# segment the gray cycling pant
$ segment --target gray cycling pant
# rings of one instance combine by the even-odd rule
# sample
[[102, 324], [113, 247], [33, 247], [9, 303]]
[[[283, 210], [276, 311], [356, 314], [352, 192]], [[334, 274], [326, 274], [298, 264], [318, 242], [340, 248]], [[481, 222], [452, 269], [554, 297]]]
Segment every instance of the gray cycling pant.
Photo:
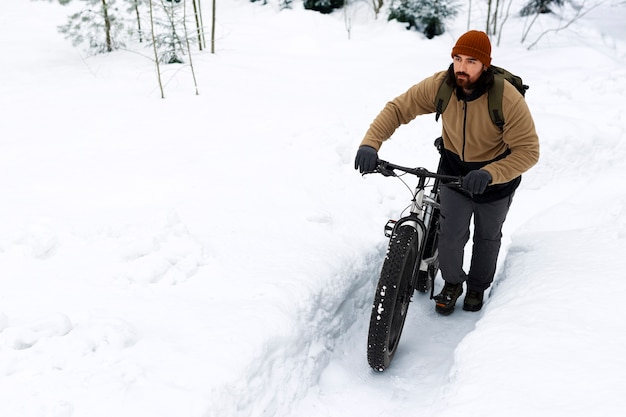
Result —
[[[502, 227], [512, 201], [513, 195], [489, 203], [477, 203], [458, 192], [443, 186], [440, 193], [441, 213], [439, 228], [439, 239], [438, 244], [440, 268], [443, 277], [446, 282], [454, 284], [466, 281], [468, 289], [483, 291], [489, 288], [494, 278], [499, 251], [501, 245]], [[465, 247], [470, 237], [470, 224], [473, 215], [474, 220], [473, 241], [471, 262], [469, 272], [465, 273], [463, 267]]]

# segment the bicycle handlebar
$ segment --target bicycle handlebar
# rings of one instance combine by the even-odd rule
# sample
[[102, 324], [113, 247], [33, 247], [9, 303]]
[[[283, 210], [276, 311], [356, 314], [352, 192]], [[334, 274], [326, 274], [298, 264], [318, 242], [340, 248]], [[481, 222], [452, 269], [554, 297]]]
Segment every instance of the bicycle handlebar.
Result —
[[437, 179], [447, 184], [454, 185], [460, 185], [462, 182], [462, 176], [454, 176], [435, 173], [421, 167], [415, 168], [409, 168], [398, 165], [379, 159], [376, 166], [374, 173], [379, 173], [385, 176], [398, 176], [394, 170], [398, 170], [422, 178], [432, 178]]

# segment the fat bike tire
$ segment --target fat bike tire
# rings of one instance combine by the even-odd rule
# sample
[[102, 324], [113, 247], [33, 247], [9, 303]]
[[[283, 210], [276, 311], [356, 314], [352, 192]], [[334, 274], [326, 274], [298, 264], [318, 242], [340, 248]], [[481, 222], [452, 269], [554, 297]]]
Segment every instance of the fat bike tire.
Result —
[[367, 356], [369, 365], [375, 370], [382, 372], [389, 366], [396, 352], [405, 321], [414, 288], [412, 282], [414, 272], [420, 251], [417, 232], [412, 226], [402, 226], [395, 235], [391, 237], [385, 260], [383, 264], [373, 303], [369, 328]]

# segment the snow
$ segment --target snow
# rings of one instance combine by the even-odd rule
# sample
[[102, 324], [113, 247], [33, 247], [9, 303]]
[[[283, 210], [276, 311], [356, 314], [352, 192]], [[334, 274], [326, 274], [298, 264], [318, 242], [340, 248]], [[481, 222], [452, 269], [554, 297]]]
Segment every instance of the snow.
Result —
[[[444, 35], [430, 41], [396, 23], [374, 18], [366, 2], [328, 16], [303, 10], [298, 2], [291, 11], [235, 0], [218, 3], [216, 55], [205, 52], [192, 55], [200, 93], [196, 96], [189, 66], [164, 66], [165, 99], [161, 99], [149, 51], [88, 56], [55, 31], [70, 12], [54, 3], [16, 0], [4, 4], [0, 16], [0, 111], [0, 393], [0, 416], [32, 417], [403, 416], [455, 416], [462, 415], [613, 416], [624, 415], [626, 326], [623, 301], [626, 242], [625, 134], [626, 52], [623, 2], [605, 2], [565, 30], [547, 33], [530, 51], [519, 41], [526, 21], [510, 16], [500, 45], [493, 48], [494, 63], [522, 75], [531, 88], [526, 96], [541, 138], [541, 162], [525, 175], [505, 225], [496, 281], [481, 312], [438, 316], [429, 297], [416, 293], [396, 358], [382, 374], [368, 368], [365, 349], [372, 297], [387, 243], [382, 230], [388, 218], [397, 218], [410, 199], [405, 186], [395, 179], [360, 175], [352, 168], [355, 151], [370, 122], [388, 101], [421, 79], [448, 66], [453, 41], [467, 29], [464, 11]], [[438, 157], [432, 143], [441, 126], [426, 115], [401, 128], [381, 150], [381, 157], [399, 164], [433, 167]], [[559, 23], [546, 18], [530, 32], [531, 41]], [[481, 29], [484, 11], [475, 4], [471, 21]]]

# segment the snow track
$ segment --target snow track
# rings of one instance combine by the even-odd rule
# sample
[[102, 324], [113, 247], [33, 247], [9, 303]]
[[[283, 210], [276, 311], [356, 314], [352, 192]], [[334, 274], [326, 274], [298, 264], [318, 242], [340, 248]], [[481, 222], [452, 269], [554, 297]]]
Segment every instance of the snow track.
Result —
[[[405, 415], [408, 409], [417, 415], [424, 415], [436, 401], [446, 383], [453, 364], [455, 348], [467, 333], [471, 332], [482, 313], [467, 313], [459, 307], [451, 316], [445, 317], [435, 313], [434, 303], [427, 294], [416, 293], [411, 304], [398, 350], [390, 367], [382, 373], [374, 371], [368, 366], [366, 356], [366, 345], [373, 293], [375, 286], [371, 286], [371, 294], [366, 295], [368, 302], [366, 307], [358, 311], [359, 316], [351, 330], [340, 339], [327, 366], [322, 373], [318, 384], [308, 395], [293, 415], [319, 416], [352, 415], [394, 416]], [[376, 282], [380, 270], [371, 269], [367, 274]], [[439, 277], [436, 290], [440, 289], [442, 283]]]
[[[400, 346], [391, 367], [382, 373], [372, 370], [367, 363], [366, 354], [367, 334], [371, 310], [371, 304], [386, 247], [382, 245], [369, 257], [343, 269], [336, 279], [338, 283], [352, 283], [348, 286], [323, 289], [300, 305], [299, 312], [291, 327], [267, 341], [246, 367], [245, 374], [211, 393], [212, 400], [208, 417], [224, 415], [273, 416], [288, 416], [305, 415], [313, 417], [368, 414], [384, 416], [405, 415], [407, 409], [426, 413], [436, 401], [445, 385], [454, 362], [454, 352], [458, 344], [474, 327], [481, 314], [464, 312], [459, 305], [453, 316], [443, 317], [435, 312], [434, 303], [427, 294], [416, 293], [410, 308]], [[372, 397], [379, 398], [372, 409]], [[443, 284], [438, 277], [437, 290]]]

